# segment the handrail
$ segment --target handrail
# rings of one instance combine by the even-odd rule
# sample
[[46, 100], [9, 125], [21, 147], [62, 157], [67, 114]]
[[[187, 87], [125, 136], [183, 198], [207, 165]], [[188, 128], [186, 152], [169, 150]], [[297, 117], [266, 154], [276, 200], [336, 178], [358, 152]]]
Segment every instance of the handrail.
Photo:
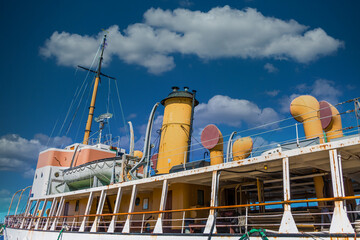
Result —
[[240, 207], [247, 208], [245, 207], [263, 206], [288, 204], [301, 203], [319, 202], [334, 201], [340, 201], [349, 200], [360, 199], [360, 196], [347, 196], [343, 197], [323, 198], [316, 199], [298, 200], [281, 201], [265, 203], [247, 204], [232, 205], [212, 207], [193, 208], [187, 209], [180, 209], [168, 210], [158, 211], [136, 212], [117, 213], [95, 214], [82, 215], [60, 216], [48, 216], [44, 217], [34, 216], [36, 217], [28, 216], [18, 216], [10, 215], [6, 217], [23, 217], [29, 219], [35, 218], [37, 219], [60, 218], [69, 218], [82, 217], [86, 217], [119, 216], [127, 215], [150, 214], [168, 213], [177, 212], [197, 211], [204, 210], [219, 209], [234, 208], [242, 208]]

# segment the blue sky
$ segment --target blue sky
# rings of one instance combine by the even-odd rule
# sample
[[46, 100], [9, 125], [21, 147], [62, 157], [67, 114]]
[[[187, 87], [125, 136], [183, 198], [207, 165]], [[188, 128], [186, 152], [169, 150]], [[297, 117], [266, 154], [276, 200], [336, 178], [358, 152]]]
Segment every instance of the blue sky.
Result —
[[[359, 2], [280, 0], [193, 1], [187, 0], [133, 1], [65, 1], [55, 3], [47, 1], [1, 1], [0, 6], [1, 29], [3, 33], [0, 42], [3, 48], [0, 60], [2, 76], [0, 82], [1, 114], [0, 127], [0, 212], [4, 212], [9, 202], [10, 194], [20, 188], [31, 185], [38, 152], [48, 145], [60, 147], [67, 144], [81, 141], [85, 121], [82, 113], [86, 107], [83, 103], [68, 134], [60, 130], [76, 88], [84, 81], [86, 73], [73, 67], [79, 64], [89, 66], [99, 46], [104, 28], [109, 32], [103, 72], [116, 78], [123, 106], [124, 117], [134, 123], [137, 145], [141, 147], [146, 121], [153, 105], [168, 95], [172, 86], [187, 87], [198, 90], [197, 97], [200, 103], [195, 116], [195, 137], [199, 140], [201, 129], [209, 123], [215, 123], [225, 135], [269, 122], [290, 117], [288, 106], [292, 98], [300, 94], [312, 94], [320, 100], [327, 100], [334, 104], [358, 96], [360, 69], [359, 52], [360, 30]], [[115, 115], [110, 124], [113, 136], [126, 135], [116, 95], [115, 83], [110, 82], [112, 100], [110, 108]], [[106, 112], [109, 80], [102, 78], [95, 115]], [[285, 132], [281, 140], [277, 134], [262, 137], [261, 144], [284, 140]], [[157, 127], [161, 124], [162, 106], [157, 113]], [[121, 141], [127, 148], [127, 140], [125, 136]], [[73, 108], [68, 119], [75, 113]], [[92, 77], [85, 80], [91, 84]], [[87, 100], [87, 91], [82, 103]], [[344, 120], [351, 125], [352, 120]], [[287, 124], [295, 124], [294, 119]], [[68, 121], [63, 125], [66, 130]], [[95, 123], [92, 129], [98, 129]], [[51, 134], [56, 122], [55, 131]]]

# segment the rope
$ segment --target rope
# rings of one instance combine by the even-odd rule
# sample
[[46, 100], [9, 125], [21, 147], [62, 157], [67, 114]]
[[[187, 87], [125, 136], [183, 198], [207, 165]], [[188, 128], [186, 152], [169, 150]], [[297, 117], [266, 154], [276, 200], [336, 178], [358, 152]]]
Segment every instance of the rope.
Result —
[[266, 231], [263, 229], [251, 229], [251, 230], [244, 234], [239, 240], [250, 240], [250, 235], [254, 234], [255, 233], [259, 233], [259, 234], [263, 240], [269, 240], [266, 235]]

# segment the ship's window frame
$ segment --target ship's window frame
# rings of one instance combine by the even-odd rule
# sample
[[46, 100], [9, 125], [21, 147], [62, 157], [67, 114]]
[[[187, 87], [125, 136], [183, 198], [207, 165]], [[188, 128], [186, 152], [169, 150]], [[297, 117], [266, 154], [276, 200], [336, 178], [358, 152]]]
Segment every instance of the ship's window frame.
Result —
[[75, 212], [79, 211], [79, 200], [76, 200], [75, 207]]
[[149, 198], [144, 198], [143, 201], [143, 205], [142, 203], [143, 206], [144, 211], [145, 210], [149, 209]]
[[202, 205], [203, 207], [204, 203], [204, 190], [200, 189], [198, 189], [197, 192], [197, 205]]
[[138, 206], [139, 206], [139, 205], [141, 201], [139, 197], [136, 197], [135, 201], [135, 205]]

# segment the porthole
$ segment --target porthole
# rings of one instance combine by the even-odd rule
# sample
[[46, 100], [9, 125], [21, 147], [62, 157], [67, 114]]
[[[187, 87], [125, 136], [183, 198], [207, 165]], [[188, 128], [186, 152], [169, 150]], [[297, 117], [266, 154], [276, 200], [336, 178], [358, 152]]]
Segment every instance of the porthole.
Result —
[[41, 179], [43, 177], [43, 173], [41, 173]]
[[59, 172], [55, 172], [54, 175], [56, 178], [60, 176], [60, 173]]

